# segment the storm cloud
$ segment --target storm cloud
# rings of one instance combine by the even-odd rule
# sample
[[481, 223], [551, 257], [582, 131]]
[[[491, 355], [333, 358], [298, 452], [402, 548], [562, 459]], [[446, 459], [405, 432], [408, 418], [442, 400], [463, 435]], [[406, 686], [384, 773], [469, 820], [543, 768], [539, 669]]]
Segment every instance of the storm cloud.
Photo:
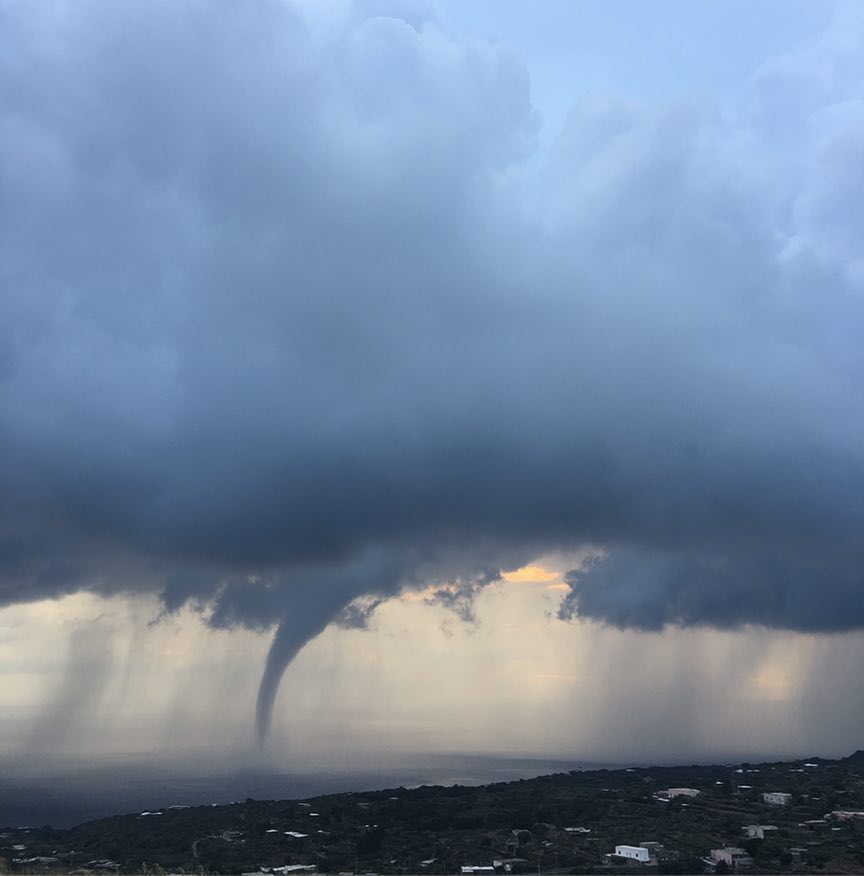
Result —
[[571, 114], [550, 148], [539, 155], [529, 70], [507, 46], [452, 34], [423, 7], [358, 4], [315, 29], [306, 10], [271, 0], [259, 4], [87, 3], [0, 5], [0, 208], [3, 317], [0, 332], [0, 605], [89, 590], [104, 594], [160, 592], [167, 611], [198, 605], [214, 626], [278, 627], [259, 695], [258, 728], [264, 736], [281, 674], [298, 649], [332, 620], [362, 625], [378, 599], [431, 584], [466, 617], [473, 590], [547, 551], [593, 546], [605, 558], [572, 573], [561, 616], [580, 615], [623, 627], [762, 625], [830, 632], [863, 627], [864, 498], [864, 214], [864, 23], [859, 9], [842, 7], [831, 29], [796, 54], [766, 60], [732, 107], [703, 94], [647, 106], [614, 95], [574, 93]]

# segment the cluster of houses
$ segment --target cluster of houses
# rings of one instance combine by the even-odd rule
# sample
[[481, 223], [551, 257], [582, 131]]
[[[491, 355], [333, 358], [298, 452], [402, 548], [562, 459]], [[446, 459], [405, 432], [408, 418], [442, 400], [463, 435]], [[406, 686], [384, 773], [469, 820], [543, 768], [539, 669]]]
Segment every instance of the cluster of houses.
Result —
[[[677, 852], [666, 850], [662, 844], [655, 842], [642, 842], [638, 846], [624, 845], [616, 845], [614, 852], [606, 856], [611, 862], [615, 861], [648, 865], [653, 865], [677, 857]], [[702, 860], [709, 870], [714, 870], [722, 861], [730, 869], [738, 870], [753, 867], [753, 859], [744, 849], [733, 847], [724, 847], [711, 850], [709, 856]]]
[[[614, 852], [605, 855], [610, 863], [630, 863], [646, 865], [653, 865], [676, 857], [677, 853], [666, 849], [658, 842], [641, 842], [638, 846], [622, 844], [615, 846]], [[733, 846], [711, 849], [703, 861], [709, 872], [714, 870], [722, 863], [730, 870], [744, 870], [754, 866], [753, 858], [745, 849]], [[823, 818], [802, 823], [799, 827], [812, 829], [829, 824], [829, 820], [848, 821], [864, 818], [864, 810], [834, 810]], [[694, 798], [702, 794], [698, 788], [676, 787], [659, 791], [653, 795], [658, 801], [669, 801], [678, 798]], [[745, 839], [764, 839], [779, 828], [774, 824], [749, 824], [741, 828]], [[773, 806], [790, 806], [794, 800], [791, 793], [774, 791], [762, 793], [762, 799], [765, 804]], [[800, 861], [805, 849], [797, 847], [788, 849], [794, 863]], [[739, 790], [753, 790], [751, 785], [738, 785]], [[805, 764], [813, 768], [817, 764]]]
[[[646, 841], [636, 845], [618, 844], [605, 857], [609, 864], [655, 865], [678, 858], [678, 852], [665, 848], [660, 842]], [[515, 856], [493, 859], [492, 864], [472, 865], [466, 864], [460, 867], [461, 876], [496, 876], [528, 872], [532, 866], [528, 859]], [[754, 866], [753, 858], [745, 849], [733, 846], [710, 849], [710, 853], [703, 859], [707, 872], [714, 872], [722, 863], [729, 871], [742, 871]], [[498, 838], [498, 845], [509, 854], [534, 844], [534, 837], [529, 830], [512, 830]], [[864, 818], [864, 810], [834, 810], [821, 819], [803, 823], [798, 826], [814, 829], [818, 826], [828, 825], [830, 820], [845, 821]], [[661, 801], [696, 798], [702, 793], [698, 788], [674, 787], [657, 792], [654, 797]], [[779, 829], [776, 824], [753, 824], [742, 826], [742, 834], [744, 839], [764, 839]], [[764, 792], [762, 796], [763, 803], [773, 806], [790, 806], [794, 796], [786, 792]], [[315, 873], [315, 868], [276, 868], [271, 873], [292, 876], [296, 873]], [[591, 834], [591, 828], [579, 826], [563, 827], [564, 832], [572, 836]], [[799, 862], [806, 849], [796, 847], [788, 849], [794, 863]], [[439, 860], [434, 858], [420, 863], [421, 870], [428, 871]]]
[[[460, 869], [461, 876], [503, 876], [527, 872], [533, 866], [526, 858], [518, 857], [519, 850], [534, 845], [535, 841], [530, 830], [512, 830], [499, 836], [496, 844], [505, 854], [487, 864], [464, 864]], [[650, 866], [677, 859], [677, 851], [666, 849], [660, 842], [646, 841], [637, 845], [619, 844], [605, 856], [609, 864], [624, 864]], [[733, 845], [710, 850], [703, 862], [708, 872], [712, 872], [722, 865], [730, 871], [741, 871], [754, 867], [753, 857], [744, 849]], [[821, 819], [805, 823], [799, 826], [815, 829], [832, 821], [848, 821], [864, 818], [864, 810], [834, 810]], [[686, 787], [673, 787], [657, 792], [654, 796], [658, 801], [691, 800], [702, 793], [699, 789]], [[743, 839], [764, 839], [779, 829], [776, 824], [753, 824], [742, 826]], [[273, 876], [299, 876], [316, 873], [315, 865], [292, 865], [270, 870]], [[782, 807], [792, 805], [793, 795], [787, 792], [773, 791], [762, 793], [762, 800], [766, 805]], [[572, 836], [591, 834], [591, 828], [577, 826], [563, 828], [564, 832]], [[420, 872], [431, 872], [439, 859], [433, 858], [420, 862]], [[805, 848], [789, 848], [794, 862], [800, 861]], [[286, 835], [299, 837], [304, 835], [288, 831]], [[738, 786], [740, 790], [747, 790], [751, 786]]]
[[[611, 861], [651, 865], [661, 863], [665, 860], [674, 859], [678, 855], [674, 851], [666, 850], [662, 844], [655, 842], [642, 842], [638, 846], [624, 845], [616, 845], [614, 852], [606, 856]], [[722, 862], [731, 870], [747, 869], [753, 866], [753, 859], [744, 849], [728, 846], [711, 850], [709, 854], [703, 861], [709, 871], [713, 871]]]

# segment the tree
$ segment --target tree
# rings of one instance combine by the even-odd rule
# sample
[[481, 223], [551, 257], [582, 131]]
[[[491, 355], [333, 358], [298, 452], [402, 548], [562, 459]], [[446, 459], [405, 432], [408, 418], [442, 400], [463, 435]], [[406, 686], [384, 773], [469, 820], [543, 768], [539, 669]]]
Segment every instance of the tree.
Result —
[[748, 839], [743, 841], [741, 845], [753, 859], [755, 863], [759, 858], [762, 845], [762, 841], [756, 838], [752, 839]]

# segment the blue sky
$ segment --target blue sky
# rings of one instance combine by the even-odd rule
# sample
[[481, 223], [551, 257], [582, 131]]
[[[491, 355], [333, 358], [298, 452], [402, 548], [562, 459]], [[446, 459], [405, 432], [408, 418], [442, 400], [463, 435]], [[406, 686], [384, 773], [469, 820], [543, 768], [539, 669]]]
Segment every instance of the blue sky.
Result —
[[831, 4], [777, 0], [755, 4], [743, 0], [652, 3], [617, 0], [607, 3], [559, 3], [513, 4], [484, 0], [468, 3], [441, 3], [441, 17], [458, 30], [513, 45], [525, 59], [531, 73], [533, 101], [543, 114], [549, 138], [562, 125], [573, 102], [585, 93], [598, 92], [646, 102], [663, 102], [694, 94], [731, 103], [744, 97], [749, 78], [768, 57], [801, 49], [826, 27], [836, 7]]

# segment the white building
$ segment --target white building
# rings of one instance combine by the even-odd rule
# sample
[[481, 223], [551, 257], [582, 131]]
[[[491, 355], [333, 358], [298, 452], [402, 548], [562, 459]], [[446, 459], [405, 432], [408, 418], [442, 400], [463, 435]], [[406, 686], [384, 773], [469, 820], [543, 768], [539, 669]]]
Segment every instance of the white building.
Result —
[[511, 873], [515, 867], [518, 869], [526, 867], [528, 863], [527, 859], [521, 858], [507, 858], [503, 859], [493, 859], [493, 867], [496, 872], [503, 870], [506, 873]]
[[642, 846], [616, 845], [614, 853], [614, 856], [636, 861], [643, 863], [649, 863], [651, 857], [650, 850]]
[[688, 788], [668, 788], [665, 793], [671, 799], [682, 796], [689, 797], [697, 797], [700, 793], [699, 789]]
[[753, 824], [749, 825], [745, 825], [742, 830], [746, 837], [751, 839], [753, 838], [764, 839], [766, 832], [776, 831], [778, 828], [774, 825], [760, 825]]
[[829, 813], [827, 817], [841, 821], [850, 821], [864, 818], [864, 811], [860, 810], [834, 810]]
[[710, 853], [710, 861], [714, 864], [724, 862], [732, 869], [743, 869], [752, 867], [754, 861], [749, 854], [743, 849], [735, 847], [724, 847], [719, 849], [712, 849]]
[[779, 805], [781, 806], [790, 805], [792, 800], [792, 794], [783, 792], [767, 792], [762, 794], [764, 803], [772, 805]]

